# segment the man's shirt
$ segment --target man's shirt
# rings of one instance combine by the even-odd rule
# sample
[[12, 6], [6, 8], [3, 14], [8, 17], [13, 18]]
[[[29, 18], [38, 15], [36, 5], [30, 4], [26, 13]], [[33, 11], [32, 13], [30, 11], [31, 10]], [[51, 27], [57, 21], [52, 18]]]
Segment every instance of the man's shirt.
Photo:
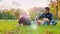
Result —
[[41, 16], [43, 18], [48, 18], [50, 21], [53, 20], [53, 16], [52, 13], [48, 12], [50, 13], [45, 14], [44, 12], [40, 17], [39, 15], [39, 20]]

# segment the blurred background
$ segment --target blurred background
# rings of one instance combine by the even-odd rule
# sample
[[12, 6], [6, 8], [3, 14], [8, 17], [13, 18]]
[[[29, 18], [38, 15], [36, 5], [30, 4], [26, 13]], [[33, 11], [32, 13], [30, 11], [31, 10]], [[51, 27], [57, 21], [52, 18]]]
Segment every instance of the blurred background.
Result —
[[[50, 11], [53, 13], [54, 17], [55, 20], [56, 18], [56, 16], [57, 12], [56, 14], [57, 7], [56, 9], [57, 1], [57, 0], [0, 0], [0, 19], [7, 19], [5, 20], [10, 19], [19, 19], [21, 11], [22, 12], [23, 11], [27, 11], [29, 14], [32, 20], [38, 15], [42, 12], [44, 11], [44, 7], [50, 7]], [[58, 20], [60, 20], [60, 0], [58, 0], [58, 16]]]
[[[0, 34], [60, 34], [60, 0], [0, 0]], [[55, 26], [51, 25], [47, 26], [48, 25], [43, 26], [45, 25], [39, 25], [39, 26], [35, 24], [34, 20], [35, 20], [36, 16], [37, 16], [43, 13], [44, 11], [45, 6], [46, 7], [49, 7], [50, 8], [50, 12], [52, 12], [54, 17], [54, 19], [58, 21], [56, 25]], [[16, 26], [18, 22], [22, 12], [25, 11], [26, 11], [29, 16], [30, 16], [32, 23], [34, 23], [33, 25], [29, 26], [17, 26], [19, 27]]]

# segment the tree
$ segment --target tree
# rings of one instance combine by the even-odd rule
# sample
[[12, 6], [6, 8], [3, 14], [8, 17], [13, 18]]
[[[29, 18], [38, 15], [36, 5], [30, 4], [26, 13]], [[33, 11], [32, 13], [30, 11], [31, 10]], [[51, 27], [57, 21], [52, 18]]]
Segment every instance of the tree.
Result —
[[0, 19], [4, 18], [3, 17], [3, 15], [0, 10]]
[[[53, 5], [49, 4], [51, 10], [50, 10], [53, 14], [55, 19], [56, 15], [56, 4], [57, 3], [53, 2]], [[60, 0], [58, 0], [58, 20], [60, 17]]]
[[10, 9], [9, 14], [13, 16], [14, 16], [15, 10], [16, 9]]
[[32, 20], [33, 20], [37, 17], [35, 16], [41, 15], [39, 14], [44, 11], [42, 9], [44, 8], [41, 7], [32, 7], [34, 8], [30, 8], [28, 11], [30, 14]]
[[21, 9], [17, 9], [15, 13], [15, 19], [19, 19], [20, 17], [20, 13], [23, 11]]

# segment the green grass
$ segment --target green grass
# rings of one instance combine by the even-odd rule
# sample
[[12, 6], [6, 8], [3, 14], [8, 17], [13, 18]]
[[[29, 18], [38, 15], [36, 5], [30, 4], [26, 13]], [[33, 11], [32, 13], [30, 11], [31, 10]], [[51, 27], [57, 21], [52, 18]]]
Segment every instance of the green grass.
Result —
[[16, 25], [18, 21], [19, 20], [6, 20], [8, 21], [4, 20], [0, 20], [0, 34], [60, 34], [60, 22], [58, 20], [58, 24], [54, 26], [47, 26], [47, 25], [45, 26], [41, 25], [39, 26], [35, 25], [37, 26], [33, 28], [33, 26], [20, 26], [16, 27]]

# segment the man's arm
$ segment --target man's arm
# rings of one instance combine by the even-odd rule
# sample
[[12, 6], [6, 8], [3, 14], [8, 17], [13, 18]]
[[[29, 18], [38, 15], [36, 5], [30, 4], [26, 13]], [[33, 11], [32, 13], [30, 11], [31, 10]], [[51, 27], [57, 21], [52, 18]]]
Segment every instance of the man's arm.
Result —
[[51, 22], [53, 19], [53, 14], [51, 14], [50, 16], [51, 18]]
[[42, 16], [42, 14], [41, 14], [37, 16], [36, 19], [37, 20], [39, 20]]

